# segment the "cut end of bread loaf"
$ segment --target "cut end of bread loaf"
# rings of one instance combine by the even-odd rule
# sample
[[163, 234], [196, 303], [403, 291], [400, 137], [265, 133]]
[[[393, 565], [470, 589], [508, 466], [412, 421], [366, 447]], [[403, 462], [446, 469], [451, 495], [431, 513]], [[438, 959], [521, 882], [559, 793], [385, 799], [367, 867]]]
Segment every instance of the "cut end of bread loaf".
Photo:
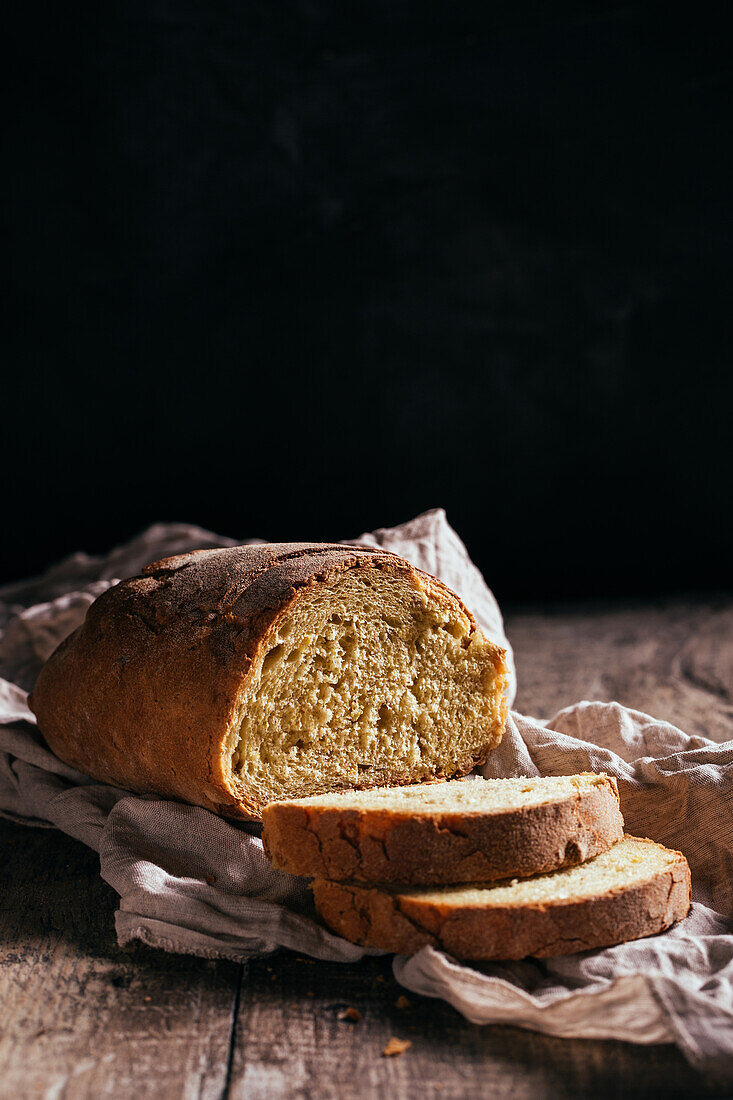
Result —
[[262, 803], [343, 789], [411, 783], [470, 772], [502, 737], [506, 714], [505, 689], [507, 673], [502, 651], [483, 636], [458, 600], [431, 579], [413, 572], [371, 568], [345, 571], [327, 584], [313, 584], [302, 589], [274, 622], [261, 643], [239, 700], [226, 745], [233, 787], [246, 789], [248, 800]]

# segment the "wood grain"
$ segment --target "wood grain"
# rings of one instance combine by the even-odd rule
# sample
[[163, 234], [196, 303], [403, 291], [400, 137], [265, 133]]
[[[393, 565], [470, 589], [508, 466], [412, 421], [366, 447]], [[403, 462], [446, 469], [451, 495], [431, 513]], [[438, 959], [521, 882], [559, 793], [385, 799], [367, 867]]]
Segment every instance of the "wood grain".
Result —
[[[447, 1004], [406, 993], [410, 1008], [400, 1009], [396, 1003], [405, 990], [392, 978], [390, 958], [373, 959], [348, 967], [283, 956], [252, 962], [244, 971], [228, 1100], [360, 1100], [364, 1097], [511, 1098], [515, 1100], [555, 1100], [560, 1096], [628, 1097], [705, 1095], [705, 1084], [672, 1046], [637, 1047], [618, 1042], [562, 1040], [514, 1028], [470, 1024]], [[382, 1050], [391, 1037], [412, 1041], [411, 1049], [394, 1058], [382, 1057]], [[362, 1016], [356, 1025], [338, 1018], [346, 1006], [354, 1006]]]
[[161, 1097], [213, 1100], [221, 1096], [225, 1085], [239, 969], [235, 964], [168, 955], [140, 948], [120, 950], [115, 941], [114, 922], [117, 894], [100, 879], [97, 854], [56, 831], [29, 829], [0, 820], [0, 843], [4, 855], [0, 899], [0, 1096], [13, 1100], [26, 1097], [79, 1098]]
[[689, 733], [702, 735], [719, 742], [733, 738], [733, 598], [723, 597], [696, 600], [689, 598], [657, 603], [604, 606], [583, 604], [518, 612], [506, 616], [506, 628], [516, 654], [519, 690], [515, 708], [524, 713], [547, 719], [562, 708], [583, 699], [615, 701], [672, 722]]
[[[639, 1047], [621, 1043], [561, 1040], [512, 1028], [474, 1026], [445, 1004], [410, 995], [407, 1010], [395, 1004], [403, 992], [392, 977], [389, 958], [349, 966], [313, 962], [285, 952], [241, 966], [116, 946], [113, 918], [117, 896], [99, 877], [97, 856], [61, 833], [22, 828], [0, 820], [0, 944], [0, 1096], [12, 1100], [34, 1097], [69, 1100], [109, 1097], [257, 1100], [261, 1098], [451, 1097], [537, 1098], [717, 1095], [673, 1047]], [[709, 599], [611, 607], [529, 608], [507, 615], [507, 630], [517, 652], [520, 710], [545, 717], [581, 698], [615, 699], [717, 740], [733, 737], [733, 598]], [[406, 1053], [387, 1059], [380, 1052], [392, 1036], [413, 1042]], [[362, 1018], [357, 1024], [337, 1018], [346, 1006], [358, 1008]]]

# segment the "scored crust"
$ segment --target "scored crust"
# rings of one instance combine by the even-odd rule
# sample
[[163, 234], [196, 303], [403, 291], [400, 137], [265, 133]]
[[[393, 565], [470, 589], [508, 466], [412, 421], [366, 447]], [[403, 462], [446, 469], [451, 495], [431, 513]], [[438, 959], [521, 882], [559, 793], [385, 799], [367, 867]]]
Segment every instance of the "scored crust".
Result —
[[[317, 910], [330, 929], [356, 944], [409, 955], [428, 945], [444, 950], [457, 958], [483, 960], [566, 955], [657, 934], [686, 916], [690, 906], [691, 884], [689, 867], [683, 855], [648, 840], [628, 837], [592, 862], [610, 861], [632, 844], [646, 849], [650, 864], [646, 877], [597, 891], [593, 896], [563, 896], [564, 884], [558, 876], [574, 874], [579, 868], [547, 875], [548, 895], [543, 902], [508, 904], [505, 891], [500, 904], [491, 904], [491, 887], [477, 888], [473, 895], [464, 888], [409, 892], [398, 888], [379, 888], [318, 879], [311, 883]], [[536, 879], [508, 883], [520, 899], [522, 888]]]
[[[263, 812], [263, 844], [274, 867], [293, 874], [342, 881], [425, 885], [488, 881], [543, 873], [588, 860], [609, 848], [624, 835], [616, 781], [604, 774], [596, 776], [589, 774], [569, 778], [573, 793], [548, 794], [545, 801], [509, 808], [493, 805], [467, 810], [461, 803], [461, 796], [467, 789], [480, 800], [483, 793], [500, 797], [502, 780], [470, 780], [429, 786], [426, 798], [445, 788], [448, 798], [453, 793], [455, 805], [448, 810], [415, 805], [414, 788], [408, 789], [404, 807], [386, 809], [369, 803], [375, 792], [343, 793], [320, 801], [317, 797], [269, 804]], [[535, 790], [542, 780], [527, 780], [527, 787]]]
[[[470, 633], [480, 635], [473, 616], [445, 585], [394, 554], [372, 547], [290, 542], [198, 551], [151, 563], [140, 575], [113, 586], [92, 604], [82, 625], [58, 647], [43, 669], [29, 701], [48, 745], [62, 760], [97, 779], [136, 791], [154, 792], [199, 805], [228, 816], [260, 819], [265, 799], [234, 774], [231, 761], [231, 736], [242, 714], [237, 711], [244, 691], [266, 650], [268, 631], [316, 585], [328, 586], [348, 571], [381, 571], [426, 594], [433, 603], [463, 615]], [[487, 730], [485, 747], [470, 758], [457, 760], [449, 773], [465, 774], [484, 759], [503, 731]], [[500, 677], [505, 655], [499, 647], [487, 642]], [[391, 775], [388, 781], [399, 784], [415, 780], [407, 773]]]

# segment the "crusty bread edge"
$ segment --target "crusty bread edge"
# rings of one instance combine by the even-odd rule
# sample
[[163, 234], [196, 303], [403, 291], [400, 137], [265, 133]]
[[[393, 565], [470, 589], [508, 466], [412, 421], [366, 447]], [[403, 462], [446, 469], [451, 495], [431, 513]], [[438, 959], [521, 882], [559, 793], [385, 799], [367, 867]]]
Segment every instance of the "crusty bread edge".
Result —
[[327, 807], [295, 801], [272, 803], [263, 812], [263, 841], [266, 853], [276, 868], [297, 875], [342, 881], [415, 885], [432, 885], [480, 882], [545, 873], [588, 860], [608, 849], [624, 835], [616, 780], [602, 773], [597, 784], [572, 794], [534, 805], [503, 811], [439, 812], [411, 808], [405, 811]]
[[311, 883], [318, 914], [332, 931], [355, 943], [401, 954], [412, 954], [428, 945], [441, 949], [460, 959], [515, 959], [564, 955], [607, 946], [660, 933], [688, 914], [691, 896], [691, 879], [688, 863], [681, 853], [669, 850], [669, 863], [644, 882], [588, 899], [572, 899], [539, 905], [516, 907], [459, 907], [399, 895], [399, 891], [319, 879]]

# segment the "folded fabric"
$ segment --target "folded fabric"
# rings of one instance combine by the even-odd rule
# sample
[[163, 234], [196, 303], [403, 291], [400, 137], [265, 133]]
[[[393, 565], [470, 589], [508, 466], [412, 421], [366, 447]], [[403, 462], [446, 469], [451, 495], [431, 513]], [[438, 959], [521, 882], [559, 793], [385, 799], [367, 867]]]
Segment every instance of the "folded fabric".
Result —
[[[482, 770], [485, 777], [567, 774], [589, 770], [606, 771], [618, 780], [627, 831], [682, 850], [693, 874], [693, 906], [689, 918], [663, 935], [584, 954], [539, 961], [467, 966], [431, 948], [393, 962], [396, 977], [407, 989], [446, 1000], [473, 1022], [514, 1024], [555, 1035], [621, 1039], [638, 1043], [675, 1042], [693, 1064], [722, 1079], [733, 1079], [733, 742], [718, 744], [614, 703], [580, 702], [543, 723], [512, 712], [502, 744]], [[285, 947], [323, 959], [353, 961], [369, 953], [329, 932], [317, 922], [305, 881], [273, 870], [264, 855], [257, 827], [226, 821], [201, 809], [96, 783], [62, 763], [46, 748], [27, 704], [27, 693], [49, 652], [81, 621], [90, 603], [101, 591], [155, 558], [199, 547], [234, 544], [234, 540], [182, 525], [157, 525], [103, 559], [77, 554], [38, 579], [0, 588], [0, 813], [20, 823], [61, 829], [99, 852], [102, 877], [121, 895], [115, 923], [120, 944], [136, 939], [164, 950], [237, 960]], [[488, 635], [509, 649], [495, 599], [441, 510], [435, 510], [397, 528], [379, 530], [355, 540], [391, 549], [439, 577], [462, 596]]]

